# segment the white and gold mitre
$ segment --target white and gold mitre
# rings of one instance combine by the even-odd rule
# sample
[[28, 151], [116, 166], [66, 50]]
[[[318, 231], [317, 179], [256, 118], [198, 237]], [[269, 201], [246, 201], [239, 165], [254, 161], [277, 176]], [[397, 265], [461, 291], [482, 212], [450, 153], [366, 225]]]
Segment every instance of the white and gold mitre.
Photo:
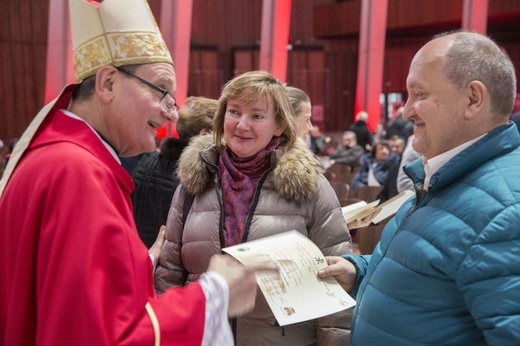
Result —
[[94, 74], [101, 67], [107, 65], [117, 66], [161, 62], [173, 63], [172, 59], [148, 4], [146, 0], [104, 0], [100, 3], [87, 0], [69, 0], [70, 16], [73, 43], [75, 76], [77, 83]]

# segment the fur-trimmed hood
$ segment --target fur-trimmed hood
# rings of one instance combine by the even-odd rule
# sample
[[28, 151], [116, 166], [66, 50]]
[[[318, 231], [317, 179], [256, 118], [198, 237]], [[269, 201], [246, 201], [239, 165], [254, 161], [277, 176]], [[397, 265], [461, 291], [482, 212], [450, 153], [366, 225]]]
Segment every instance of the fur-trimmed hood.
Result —
[[[318, 160], [302, 140], [298, 138], [291, 148], [281, 147], [274, 151], [271, 157], [271, 161], [274, 166], [264, 185], [270, 186], [279, 193], [282, 198], [302, 201], [311, 197], [318, 189], [320, 184], [319, 178], [323, 170]], [[213, 186], [218, 172], [216, 168], [220, 154], [214, 145], [212, 135], [206, 135], [193, 137], [189, 145], [182, 153], [179, 162], [177, 174], [184, 187], [192, 194], [196, 195]]]

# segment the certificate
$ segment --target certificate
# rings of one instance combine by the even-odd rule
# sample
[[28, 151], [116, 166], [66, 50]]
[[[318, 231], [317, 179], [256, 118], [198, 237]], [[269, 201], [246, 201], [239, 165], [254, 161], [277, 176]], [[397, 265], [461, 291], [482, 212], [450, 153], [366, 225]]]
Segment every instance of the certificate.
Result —
[[355, 306], [355, 300], [349, 296], [334, 278], [321, 279], [317, 275], [318, 271], [327, 266], [326, 260], [318, 247], [309, 238], [294, 230], [222, 249], [245, 265], [267, 262], [273, 263], [279, 268], [279, 272], [261, 272], [257, 274], [257, 282], [280, 326], [306, 321], [341, 311]]

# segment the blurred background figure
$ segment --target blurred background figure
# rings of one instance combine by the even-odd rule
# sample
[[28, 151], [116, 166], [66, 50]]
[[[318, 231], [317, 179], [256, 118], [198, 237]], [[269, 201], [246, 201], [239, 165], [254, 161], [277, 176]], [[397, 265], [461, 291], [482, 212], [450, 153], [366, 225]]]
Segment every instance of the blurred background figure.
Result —
[[134, 216], [139, 235], [148, 248], [152, 246], [157, 237], [160, 226], [165, 225], [173, 195], [179, 183], [176, 173], [179, 157], [193, 136], [212, 133], [214, 117], [217, 107], [217, 100], [203, 97], [191, 97], [187, 98], [185, 106], [179, 110], [179, 119], [176, 127], [179, 134], [179, 139], [171, 137], [165, 139], [160, 148], [160, 152], [156, 151], [144, 154], [137, 166], [132, 177], [136, 186], [132, 196], [134, 210]]
[[397, 183], [399, 172], [402, 168], [401, 167], [402, 155], [405, 149], [405, 142], [403, 138], [398, 135], [394, 135], [388, 140], [390, 147], [392, 153], [398, 156], [398, 160], [389, 168], [388, 173], [387, 179], [382, 190], [377, 197], [381, 203], [393, 197], [399, 193]]
[[394, 165], [399, 162], [399, 157], [395, 154], [391, 152], [388, 141], [381, 141], [373, 144], [371, 152], [363, 155], [360, 159], [360, 169], [352, 181], [352, 189], [355, 189], [361, 186], [381, 186], [386, 184], [390, 168]]
[[413, 180], [403, 171], [403, 166], [408, 164], [414, 161], [419, 158], [421, 154], [413, 148], [412, 144], [414, 137], [413, 133], [408, 139], [408, 141], [402, 155], [398, 171], [396, 185], [397, 183], [397, 192], [401, 192], [405, 190], [414, 190]]
[[365, 154], [365, 150], [357, 142], [356, 134], [352, 131], [344, 131], [342, 138], [342, 142], [337, 147], [335, 151], [330, 154], [330, 165], [337, 164], [349, 165], [352, 169], [359, 166], [359, 161], [361, 156]]
[[400, 107], [397, 111], [396, 115], [388, 124], [386, 130], [386, 139], [390, 139], [392, 136], [397, 135], [404, 139], [405, 143], [412, 134], [414, 130], [414, 126], [412, 122], [404, 119], [402, 115], [404, 107]]
[[368, 127], [367, 123], [369, 115], [366, 111], [361, 111], [356, 114], [355, 120], [356, 121], [349, 126], [349, 130], [354, 132], [356, 135], [357, 141], [360, 146], [366, 150], [364, 151], [370, 151], [371, 146], [372, 142], [372, 135]]
[[386, 139], [386, 130], [383, 123], [378, 123], [374, 132], [372, 136], [372, 142], [373, 142]]
[[390, 147], [391, 152], [394, 153], [399, 156], [399, 159], [401, 157], [403, 153], [405, 148], [406, 142], [404, 138], [398, 135], [392, 135], [388, 140]]
[[331, 139], [330, 137], [323, 134], [318, 126], [314, 125], [310, 133], [310, 137], [311, 149], [316, 155], [320, 156], [324, 156], [329, 155], [328, 151], [330, 147]]

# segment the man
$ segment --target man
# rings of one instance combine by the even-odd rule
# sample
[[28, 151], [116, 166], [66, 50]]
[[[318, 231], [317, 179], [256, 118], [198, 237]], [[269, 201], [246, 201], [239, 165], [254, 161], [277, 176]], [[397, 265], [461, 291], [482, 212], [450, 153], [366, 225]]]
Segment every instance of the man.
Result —
[[[0, 185], [0, 333], [0, 343], [4, 345], [114, 345], [119, 344], [150, 345], [154, 343], [191, 345], [210, 344], [233, 344], [227, 317], [243, 314], [253, 308], [256, 289], [253, 269], [243, 267], [223, 255], [214, 257], [200, 281], [183, 288], [166, 292], [159, 298], [154, 295], [153, 267], [146, 248], [138, 237], [133, 220], [130, 195], [134, 184], [118, 160], [118, 156], [132, 156], [155, 148], [155, 131], [166, 122], [178, 119], [173, 94], [176, 88], [173, 62], [145, 0], [106, 0], [101, 4], [79, 0], [70, 0], [70, 6], [77, 84], [67, 86], [59, 97], [38, 114], [18, 143]], [[164, 231], [153, 251], [158, 255]]]
[[135, 186], [132, 198], [134, 209], [134, 217], [139, 235], [147, 247], [151, 247], [154, 243], [161, 226], [165, 225], [173, 196], [179, 182], [176, 172], [180, 155], [192, 137], [212, 133], [214, 118], [217, 108], [217, 100], [208, 98], [191, 96], [187, 98], [185, 106], [179, 110], [179, 118], [176, 128], [179, 134], [179, 138], [166, 138], [161, 145], [160, 152], [155, 151], [145, 154], [137, 166], [132, 176]]
[[388, 141], [390, 148], [391, 152], [398, 156], [398, 161], [393, 164], [389, 169], [387, 179], [381, 192], [378, 194], [377, 199], [379, 199], [381, 203], [397, 195], [398, 193], [398, 188], [397, 183], [398, 179], [399, 171], [401, 171], [401, 162], [403, 157], [403, 153], [405, 148], [405, 144], [404, 140], [401, 136], [397, 135], [392, 135]]
[[413, 122], [403, 119], [403, 111], [404, 107], [400, 107], [397, 111], [397, 115], [388, 123], [386, 130], [386, 138], [389, 139], [396, 135], [403, 138], [406, 142], [409, 136], [413, 134]]
[[342, 143], [338, 145], [338, 146], [334, 152], [330, 154], [330, 159], [329, 164], [332, 165], [336, 163], [350, 166], [352, 170], [353, 169], [359, 166], [360, 162], [359, 161], [360, 157], [366, 152], [357, 142], [356, 134], [352, 131], [344, 131], [342, 138]]
[[390, 147], [391, 152], [396, 154], [397, 155], [401, 158], [405, 148], [405, 141], [402, 136], [396, 135], [392, 135], [388, 140]]
[[435, 38], [420, 49], [412, 61], [407, 81], [409, 95], [403, 115], [415, 124], [413, 147], [425, 157], [405, 166], [406, 173], [413, 179], [418, 196], [406, 202], [384, 229], [380, 242], [371, 256], [347, 256], [327, 259], [331, 265], [318, 275], [325, 277], [334, 274], [357, 301], [352, 328], [352, 345], [483, 345], [520, 345], [520, 289], [520, 271], [517, 261], [520, 256], [520, 179], [518, 172], [520, 134], [509, 120], [516, 93], [515, 71], [512, 63], [505, 53], [487, 37], [475, 33], [459, 32]]
[[354, 124], [353, 122], [348, 129], [356, 134], [357, 142], [366, 152], [370, 151], [372, 142], [373, 141], [372, 136], [367, 124], [368, 120], [368, 113], [365, 111], [359, 111], [356, 115]]

